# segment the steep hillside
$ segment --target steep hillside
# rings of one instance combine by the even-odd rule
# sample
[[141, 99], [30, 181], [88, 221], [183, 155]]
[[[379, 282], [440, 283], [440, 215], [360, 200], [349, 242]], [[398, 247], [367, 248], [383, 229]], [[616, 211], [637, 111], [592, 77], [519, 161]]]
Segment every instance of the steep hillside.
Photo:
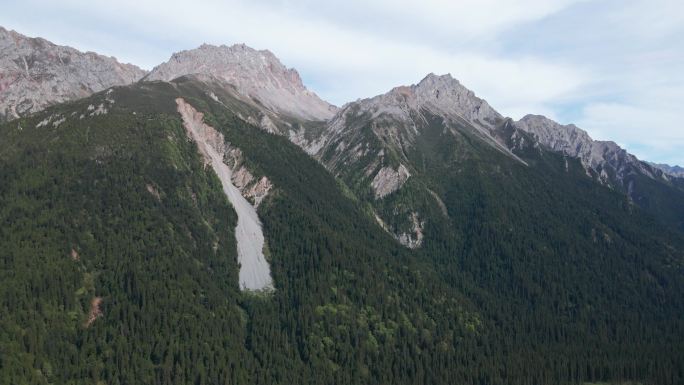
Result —
[[144, 76], [146, 72], [133, 65], [119, 63], [115, 58], [102, 56], [92, 52], [80, 52], [70, 47], [59, 46], [40, 38], [30, 38], [13, 31], [8, 31], [0, 26], [0, 122], [17, 118], [41, 110], [47, 106], [84, 97], [113, 86], [131, 84]]
[[514, 125], [529, 133], [545, 148], [579, 160], [588, 174], [598, 182], [625, 194], [640, 207], [680, 229], [684, 230], [684, 189], [675, 169], [669, 172], [639, 159], [620, 147], [615, 142], [593, 140], [585, 131], [573, 125], [561, 125], [545, 117], [537, 115], [527, 115]]
[[[436, 190], [453, 181], [439, 179], [431, 169], [426, 169], [427, 158], [435, 156], [435, 152], [454, 153], [450, 156], [458, 168], [468, 167], [472, 159], [491, 159], [491, 167], [525, 166], [531, 174], [549, 172], [539, 167], [537, 158], [556, 153], [565, 158], [565, 163], [580, 162], [584, 170], [584, 178], [624, 194], [641, 209], [668, 225], [684, 230], [684, 190], [680, 179], [668, 175], [631, 155], [613, 143], [593, 141], [584, 131], [572, 125], [563, 126], [544, 117], [528, 115], [517, 123], [504, 117], [449, 75], [429, 75], [416, 85], [395, 88], [385, 94], [346, 104], [328, 123], [328, 127], [307, 149], [335, 175], [339, 177], [365, 202], [368, 213], [401, 243], [410, 248], [419, 248], [424, 240], [426, 222], [438, 220], [436, 214], [447, 209]], [[405, 188], [422, 190], [427, 195], [409, 201], [394, 192]], [[499, 162], [492, 152], [505, 156]], [[516, 185], [516, 180], [501, 182]], [[431, 141], [430, 147], [426, 147], [425, 140]]]
[[[420, 153], [426, 135], [434, 135], [438, 132], [444, 140], [443, 144], [451, 143], [455, 152], [464, 160], [470, 157], [482, 155], [480, 150], [475, 151], [467, 144], [471, 142], [503, 155], [509, 162], [522, 164], [526, 163], [512, 152], [498, 128], [504, 121], [503, 117], [449, 75], [439, 76], [430, 74], [419, 83], [409, 87], [397, 87], [386, 94], [345, 105], [328, 124], [328, 128], [317, 142], [319, 149], [315, 155], [333, 174], [341, 178], [367, 205], [369, 213], [402, 244], [410, 248], [421, 247], [427, 217], [440, 218], [439, 212], [446, 210], [441, 199], [423, 177], [430, 177], [429, 172], [424, 172], [425, 162], [421, 157], [430, 156], [433, 149], [428, 149], [426, 154]], [[417, 188], [428, 194], [428, 198], [420, 202], [397, 201], [395, 192], [405, 187]]]
[[[380, 97], [347, 105], [332, 121], [334, 131], [319, 154], [320, 160], [358, 196], [369, 217], [375, 217], [381, 226], [421, 259], [433, 261], [444, 280], [461, 289], [467, 297], [478, 304], [485, 319], [496, 319], [499, 326], [490, 336], [516, 357], [505, 365], [507, 373], [530, 370], [529, 362], [546, 362], [530, 352], [542, 352], [545, 357], [565, 357], [558, 364], [578, 379], [586, 374], [582, 368], [594, 348], [602, 345], [602, 353], [590, 360], [611, 366], [623, 354], [638, 356], [647, 361], [648, 351], [667, 348], [673, 355], [664, 360], [679, 368], [684, 362], [671, 343], [651, 344], [655, 336], [623, 334], [626, 329], [641, 329], [642, 322], [664, 323], [654, 328], [680, 334], [682, 301], [678, 298], [682, 288], [682, 235], [664, 224], [657, 211], [643, 210], [625, 195], [597, 181], [580, 159], [548, 149], [509, 119], [492, 119], [488, 127], [463, 119], [463, 114], [434, 109], [431, 101], [416, 97], [420, 84], [409, 89], [396, 89]], [[645, 379], [649, 376], [625, 373], [618, 375], [610, 368], [606, 379]], [[646, 322], [644, 309], [656, 304], [658, 316]], [[563, 377], [537, 379], [538, 383], [561, 383]], [[652, 179], [637, 180], [640, 186], [651, 186]], [[577, 348], [576, 341], [583, 341], [585, 348]]]
[[[346, 115], [361, 135], [341, 136], [336, 145], [323, 148], [321, 158], [343, 183], [286, 138], [266, 132], [247, 117], [259, 110], [213, 77], [184, 77], [172, 82], [148, 82], [113, 89], [0, 125], [0, 313], [0, 383], [14, 383], [293, 384], [550, 384], [634, 380], [649, 384], [680, 384], [684, 365], [684, 299], [684, 239], [643, 213], [622, 195], [591, 180], [579, 162], [543, 149], [505, 118], [471, 124], [459, 112], [447, 119], [430, 107], [408, 112], [406, 122], [421, 122], [390, 131], [397, 120], [377, 120], [346, 106]], [[274, 291], [241, 290], [238, 240], [235, 235], [241, 213], [228, 202], [225, 182], [232, 183], [259, 215]], [[209, 163], [201, 143], [211, 145], [229, 170], [219, 171]], [[342, 143], [350, 144], [359, 158], [336, 158]], [[197, 125], [189, 131], [187, 111]], [[267, 193], [257, 187], [266, 177]], [[387, 230], [376, 224], [375, 213]]]
[[[268, 384], [313, 383], [413, 383], [417, 367], [430, 382], [445, 381], [448, 376], [467, 376], [465, 369], [441, 372], [441, 363], [418, 351], [455, 355], [454, 340], [467, 339], [476, 347], [480, 321], [472, 305], [453, 289], [439, 280], [433, 271], [412, 258], [362, 214], [321, 166], [284, 138], [267, 133], [239, 118], [239, 110], [252, 108], [226, 96], [208, 97], [206, 83], [188, 79], [173, 83], [148, 83], [115, 89], [0, 126], [0, 220], [5, 224], [0, 230], [0, 282], [0, 383], [244, 383]], [[268, 177], [274, 187], [258, 206], [275, 290], [265, 295], [239, 291], [239, 270], [234, 232], [238, 220], [211, 167], [206, 167], [195, 141], [189, 139], [176, 103], [179, 97], [204, 114], [204, 122], [224, 135], [227, 147], [241, 152], [239, 163], [227, 155], [225, 160], [238, 174], [244, 166], [255, 178]], [[241, 192], [255, 204], [248, 187]]]
[[[254, 106], [230, 95], [223, 85], [188, 76], [171, 83], [155, 82], [117, 88], [0, 126], [0, 242], [7, 246], [0, 249], [0, 379], [7, 383], [104, 383], [357, 384], [511, 384], [635, 380], [656, 384], [680, 384], [684, 357], [682, 314], [684, 240], [643, 215], [627, 199], [587, 178], [581, 163], [539, 149], [525, 133], [517, 138], [511, 121], [492, 122], [491, 130], [509, 141], [484, 139], [480, 129], [465, 123], [448, 123], [427, 109], [411, 145], [393, 153], [380, 136], [374, 143], [386, 151], [385, 164], [400, 175], [396, 184], [352, 184], [364, 167], [337, 171], [351, 191], [287, 139], [245, 122]], [[203, 117], [203, 124], [223, 135], [223, 159], [243, 197], [257, 207], [275, 291], [259, 294], [240, 290], [238, 245], [234, 236], [238, 219], [213, 168], [207, 164], [196, 138], [190, 138], [179, 107], [181, 99]], [[389, 232], [416, 246], [413, 252], [399, 245], [373, 219], [372, 212], [385, 219]], [[264, 196], [252, 188], [265, 177], [273, 187]], [[499, 147], [516, 139], [515, 155]]]

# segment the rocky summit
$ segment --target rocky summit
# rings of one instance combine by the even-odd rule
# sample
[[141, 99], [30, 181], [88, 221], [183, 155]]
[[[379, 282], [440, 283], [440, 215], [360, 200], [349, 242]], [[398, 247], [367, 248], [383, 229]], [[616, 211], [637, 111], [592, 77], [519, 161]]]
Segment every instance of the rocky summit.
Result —
[[636, 156], [632, 155], [612, 141], [596, 141], [591, 138], [588, 133], [573, 124], [567, 125], [562, 125], [541, 115], [527, 115], [515, 123], [517, 127], [531, 134], [542, 145], [552, 150], [580, 160], [587, 170], [595, 172], [602, 183], [623, 185], [627, 176], [639, 173], [651, 179], [668, 179], [666, 175], [659, 169], [639, 160]]
[[671, 166], [667, 164], [662, 164], [650, 163], [651, 165], [652, 166], [657, 168], [661, 170], [667, 174], [671, 176], [680, 178], [684, 178], [684, 168], [679, 166]]
[[169, 81], [181, 76], [193, 74], [211, 75], [227, 82], [235, 87], [240, 94], [253, 98], [272, 112], [304, 120], [327, 120], [336, 112], [336, 107], [320, 99], [316, 94], [305, 87], [297, 71], [285, 67], [274, 54], [267, 50], [256, 50], [243, 44], [216, 46], [205, 44], [198, 48], [174, 53], [170, 60], [156, 67], [144, 79], [149, 81], [156, 80]]
[[113, 86], [130, 84], [140, 79], [146, 72], [134, 65], [119, 63], [114, 57], [108, 57], [91, 52], [84, 53], [70, 47], [56, 45], [41, 38], [30, 38], [14, 31], [8, 31], [0, 26], [0, 121], [13, 119], [42, 109], [50, 105], [85, 97]]

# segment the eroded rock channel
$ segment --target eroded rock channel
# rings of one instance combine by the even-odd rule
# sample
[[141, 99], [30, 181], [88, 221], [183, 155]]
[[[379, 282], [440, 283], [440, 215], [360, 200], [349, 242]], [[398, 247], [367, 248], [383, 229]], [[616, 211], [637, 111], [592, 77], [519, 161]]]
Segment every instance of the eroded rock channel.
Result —
[[202, 113], [196, 110], [181, 98], [176, 99], [178, 111], [182, 117], [187, 133], [195, 142], [206, 164], [210, 165], [220, 180], [225, 194], [235, 209], [238, 219], [235, 231], [238, 253], [238, 261], [240, 265], [239, 278], [239, 285], [242, 290], [260, 291], [273, 289], [273, 284], [270, 272], [270, 267], [263, 253], [264, 245], [264, 237], [261, 224], [254, 206], [242, 195], [240, 190], [233, 184], [232, 175], [232, 169], [224, 163], [224, 157], [226, 153], [226, 145], [223, 135], [214, 128], [204, 123]]

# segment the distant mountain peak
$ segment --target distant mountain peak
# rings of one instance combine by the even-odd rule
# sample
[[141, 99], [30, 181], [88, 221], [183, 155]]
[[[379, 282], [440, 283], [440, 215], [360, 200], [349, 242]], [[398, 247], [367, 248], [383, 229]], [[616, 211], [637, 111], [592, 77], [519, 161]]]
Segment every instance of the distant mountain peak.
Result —
[[658, 169], [671, 176], [673, 176], [679, 178], [684, 178], [684, 167], [681, 167], [677, 165], [671, 166], [667, 164], [657, 163], [653, 163], [649, 162], [650, 165]]
[[489, 129], [496, 122], [504, 118], [493, 109], [486, 101], [476, 96], [474, 92], [465, 87], [449, 74], [441, 75], [430, 73], [422, 79], [419, 83], [407, 86], [399, 86], [392, 89], [388, 92], [368, 99], [362, 99], [352, 103], [348, 103], [345, 108], [354, 107], [359, 113], [368, 112], [374, 117], [378, 117], [384, 114], [396, 119], [407, 120], [413, 111], [427, 110], [434, 114], [451, 120], [462, 119], [479, 126]]
[[320, 99], [316, 94], [305, 87], [298, 73], [295, 69], [285, 67], [273, 53], [267, 50], [256, 50], [244, 44], [214, 46], [209, 44], [203, 44], [197, 48], [174, 53], [168, 61], [154, 68], [144, 80], [160, 80], [169, 81], [184, 75], [199, 74], [212, 75], [235, 86], [239, 93], [257, 100], [269, 110], [305, 120], [327, 120], [335, 113], [336, 107]]
[[453, 77], [450, 73], [439, 75], [431, 72], [426, 75], [422, 80], [417, 83], [418, 87], [434, 87], [439, 85], [452, 86], [459, 86], [463, 87], [459, 81]]
[[91, 52], [82, 52], [70, 47], [56, 45], [42, 38], [31, 38], [10, 30], [0, 27], [0, 121], [17, 118], [40, 110], [50, 105], [80, 98], [113, 86], [126, 85], [135, 82], [145, 75], [145, 71], [133, 65], [119, 63], [114, 57], [108, 57]]
[[640, 160], [612, 141], [601, 141], [593, 140], [587, 132], [573, 124], [562, 125], [544, 116], [530, 114], [515, 123], [516, 127], [533, 135], [541, 144], [549, 149], [571, 157], [578, 158], [587, 170], [593, 170], [598, 176], [600, 181], [609, 184], [616, 183], [623, 184], [626, 177], [638, 172], [654, 179], [663, 177], [662, 173], [650, 165]]

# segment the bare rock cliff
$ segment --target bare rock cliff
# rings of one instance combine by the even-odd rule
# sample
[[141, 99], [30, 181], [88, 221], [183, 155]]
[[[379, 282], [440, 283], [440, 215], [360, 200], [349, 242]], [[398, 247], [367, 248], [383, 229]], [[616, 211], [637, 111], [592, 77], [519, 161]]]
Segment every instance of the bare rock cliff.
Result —
[[286, 68], [272, 52], [265, 50], [255, 50], [243, 44], [230, 46], [215, 46], [205, 44], [197, 48], [174, 53], [170, 60], [156, 67], [144, 79], [169, 81], [184, 75], [202, 74], [216, 77], [234, 86], [240, 94], [256, 100], [262, 106], [270, 111], [303, 120], [327, 120], [335, 113], [336, 107], [322, 100], [313, 92], [306, 88], [296, 70]]
[[43, 109], [51, 105], [88, 96], [113, 86], [126, 85], [137, 81], [145, 75], [145, 71], [133, 65], [119, 63], [115, 58], [103, 56], [92, 52], [83, 53], [71, 47], [59, 46], [41, 38], [30, 38], [13, 31], [8, 31], [0, 26], [0, 121], [14, 119]]

